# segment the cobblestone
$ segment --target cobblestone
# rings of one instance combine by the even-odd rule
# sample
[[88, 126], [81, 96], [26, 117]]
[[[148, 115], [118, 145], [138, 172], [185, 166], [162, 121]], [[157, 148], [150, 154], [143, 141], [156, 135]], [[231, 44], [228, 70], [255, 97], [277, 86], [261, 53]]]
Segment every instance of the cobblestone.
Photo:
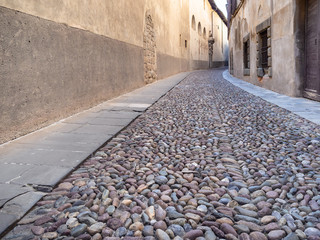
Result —
[[75, 171], [61, 182], [58, 188], [47, 194], [25, 218], [34, 221], [23, 221], [3, 239], [76, 239], [121, 239], [175, 239], [274, 239], [296, 239], [296, 236], [306, 236], [312, 239], [318, 239], [320, 235], [319, 187], [320, 171], [320, 127], [300, 117], [250, 94], [222, 79], [220, 71], [204, 71], [192, 74], [161, 99], [84, 163]]

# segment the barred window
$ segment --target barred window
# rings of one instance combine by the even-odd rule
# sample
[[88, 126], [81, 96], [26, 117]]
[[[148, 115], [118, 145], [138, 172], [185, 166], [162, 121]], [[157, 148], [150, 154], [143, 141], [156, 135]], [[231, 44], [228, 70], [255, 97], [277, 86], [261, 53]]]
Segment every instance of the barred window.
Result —
[[261, 32], [260, 35], [261, 42], [260, 43], [260, 60], [261, 66], [263, 69], [267, 69], [268, 67], [268, 43], [267, 30], [265, 30]]
[[244, 63], [244, 67], [245, 69], [249, 69], [250, 67], [250, 47], [249, 40], [248, 40], [244, 42], [243, 49]]

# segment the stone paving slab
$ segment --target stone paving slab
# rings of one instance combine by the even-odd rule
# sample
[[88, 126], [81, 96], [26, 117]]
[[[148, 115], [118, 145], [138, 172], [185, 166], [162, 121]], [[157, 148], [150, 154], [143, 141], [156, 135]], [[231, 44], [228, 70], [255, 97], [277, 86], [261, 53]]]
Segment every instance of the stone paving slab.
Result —
[[14, 215], [19, 219], [20, 218], [35, 204], [45, 195], [44, 193], [36, 192], [28, 192], [20, 195], [6, 203], [2, 212], [3, 213]]
[[[40, 192], [25, 192], [27, 193], [17, 195], [13, 199], [8, 201], [2, 208], [0, 212], [0, 233], [2, 233], [6, 231], [11, 225], [18, 221], [37, 203], [45, 194]], [[6, 191], [10, 191], [9, 189]]]
[[0, 184], [0, 190], [1, 194], [0, 199], [0, 207], [1, 207], [8, 201], [16, 196], [20, 195], [21, 194], [25, 193], [29, 191], [29, 189], [25, 187], [21, 187], [20, 185], [13, 185], [13, 184], [9, 186], [9, 184]]
[[320, 102], [318, 102], [304, 98], [291, 97], [277, 93], [267, 89], [262, 88], [234, 77], [233, 77], [227, 70], [223, 72], [223, 77], [228, 81], [234, 85], [256, 96], [258, 96], [267, 101], [279, 106], [292, 112], [308, 120], [317, 124], [320, 124]]
[[10, 226], [20, 218], [43, 196], [43, 192], [37, 192], [40, 188], [49, 190], [53, 187], [63, 178], [100, 147], [130, 123], [168, 91], [191, 73], [187, 72], [178, 74], [145, 86], [136, 90], [100, 104], [88, 110], [74, 115], [33, 133], [27, 135], [10, 142], [0, 145], [0, 236]]
[[18, 220], [17, 216], [13, 215], [14, 214], [9, 214], [1, 212], [0, 213], [0, 231], [1, 233], [5, 231], [8, 228], [14, 223]]

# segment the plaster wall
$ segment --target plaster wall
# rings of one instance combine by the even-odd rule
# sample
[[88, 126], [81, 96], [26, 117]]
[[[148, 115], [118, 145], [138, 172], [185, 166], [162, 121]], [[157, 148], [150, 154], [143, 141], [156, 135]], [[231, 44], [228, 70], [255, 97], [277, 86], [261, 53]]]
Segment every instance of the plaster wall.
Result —
[[[201, 68], [201, 61], [208, 61], [208, 40], [209, 32], [211, 29], [211, 15], [212, 9], [209, 3], [207, 1], [189, 0], [190, 8], [190, 14], [189, 12], [190, 17], [188, 22], [190, 23], [190, 54], [191, 66], [194, 68]], [[192, 26], [192, 19], [193, 15], [195, 20], [195, 24], [196, 25]]]
[[[151, 16], [154, 30], [155, 42], [156, 79], [160, 79], [179, 72], [208, 67], [208, 36], [211, 25], [211, 6], [208, 1], [188, 0], [163, 0], [159, 1], [149, 0], [124, 1], [112, 0], [57, 0], [53, 1], [43, 0], [0, 0], [0, 56], [1, 63], [0, 74], [1, 78], [0, 96], [1, 100], [0, 111], [0, 143], [8, 141], [104, 101], [144, 85], [145, 48], [144, 33], [147, 13]], [[197, 24], [201, 20], [202, 31], [206, 27], [206, 36], [200, 36], [191, 29], [191, 12], [197, 16]], [[214, 61], [223, 63], [225, 51], [220, 45], [216, 45], [214, 51]], [[216, 25], [221, 25], [221, 18], [215, 17]], [[224, 31], [217, 31], [215, 38], [219, 41], [219, 35]]]
[[212, 22], [213, 24], [211, 29], [215, 42], [213, 46], [213, 57], [215, 62], [221, 62], [219, 63], [226, 62], [228, 59], [229, 48], [228, 41], [228, 29], [217, 13], [213, 11], [212, 14]]
[[0, 0], [0, 5], [9, 8], [58, 23], [62, 23], [72, 27], [90, 31], [96, 34], [105, 36], [142, 47], [142, 35], [140, 34], [143, 28], [144, 18], [144, 13], [146, 5], [146, 0], [125, 1], [111, 0], [27, 0]]
[[[236, 15], [232, 20], [230, 28], [229, 41], [229, 46], [233, 53], [233, 74], [237, 77], [259, 86], [284, 94], [291, 96], [299, 96], [300, 81], [296, 77], [295, 37], [294, 24], [294, 11], [295, 5], [293, 0], [281, 0], [283, 1], [270, 0], [266, 1], [262, 0], [246, 0], [241, 7]], [[257, 47], [258, 35], [256, 31], [256, 27], [265, 21], [270, 18], [271, 20], [271, 40], [272, 76], [265, 75], [264, 77], [259, 79], [257, 75]], [[250, 76], [244, 76], [243, 51], [243, 38], [249, 35], [250, 47]]]
[[89, 31], [96, 34], [105, 36], [138, 46], [143, 47], [143, 37], [141, 33], [143, 31], [145, 19], [144, 18], [146, 10], [150, 12], [154, 19], [157, 39], [157, 50], [163, 53], [188, 58], [187, 51], [182, 51], [177, 47], [180, 43], [179, 35], [181, 34], [181, 39], [189, 39], [189, 27], [188, 23], [189, 17], [189, 0], [183, 0], [174, 1], [166, 0], [159, 1], [145, 0], [128, 1], [108, 0], [83, 0], [58, 0], [54, 1], [40, 0], [32, 0], [28, 1], [22, 0], [0, 0], [0, 5], [9, 8], [23, 12], [28, 14], [59, 23], [67, 24], [69, 26]]

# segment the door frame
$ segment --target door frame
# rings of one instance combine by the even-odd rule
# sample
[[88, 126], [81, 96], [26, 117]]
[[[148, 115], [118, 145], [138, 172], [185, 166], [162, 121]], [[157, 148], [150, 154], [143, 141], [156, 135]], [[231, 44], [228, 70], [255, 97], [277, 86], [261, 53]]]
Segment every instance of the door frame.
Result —
[[320, 41], [320, 4], [318, 4], [318, 30], [317, 34], [318, 36], [317, 40], [318, 52], [318, 65], [319, 63], [318, 74], [319, 84], [318, 86], [317, 93], [306, 91], [307, 73], [307, 64], [308, 62], [307, 57], [308, 59], [307, 52], [307, 28], [308, 0], [306, 0], [305, 3], [305, 34], [304, 32], [305, 38], [304, 46], [305, 52], [305, 57], [304, 62], [305, 60], [304, 72], [304, 76], [303, 87], [302, 91], [303, 97], [305, 97], [313, 100], [320, 101], [320, 45], [319, 47]]

